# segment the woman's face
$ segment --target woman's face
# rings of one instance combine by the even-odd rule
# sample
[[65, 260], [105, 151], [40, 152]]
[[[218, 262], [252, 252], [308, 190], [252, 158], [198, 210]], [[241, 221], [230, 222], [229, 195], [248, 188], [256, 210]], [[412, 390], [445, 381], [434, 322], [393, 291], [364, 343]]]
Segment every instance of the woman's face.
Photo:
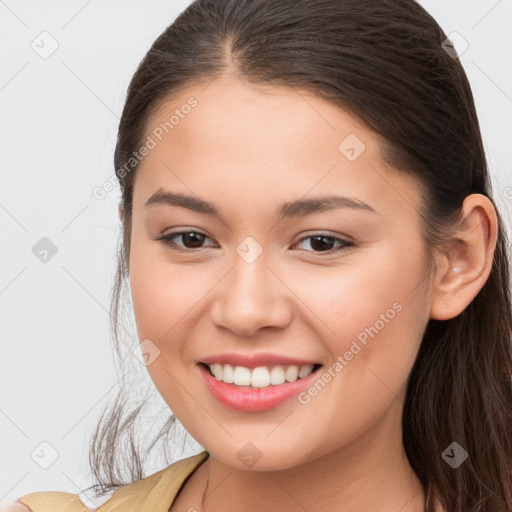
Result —
[[[430, 299], [418, 210], [422, 192], [412, 179], [387, 171], [379, 155], [379, 139], [352, 116], [324, 100], [286, 88], [257, 89], [225, 77], [204, 86], [191, 87], [177, 99], [163, 104], [150, 120], [144, 142], [146, 146], [134, 186], [129, 276], [138, 334], [147, 358], [148, 370], [160, 394], [190, 434], [215, 457], [234, 467], [268, 470], [290, 468], [330, 453], [358, 456], [372, 444], [401, 442], [400, 427], [406, 385], [430, 312]], [[230, 380], [227, 354], [238, 356], [274, 355], [276, 360], [231, 361], [239, 385], [223, 383], [208, 374], [203, 363], [217, 357], [226, 379]], [[297, 375], [292, 361], [323, 365], [302, 382], [287, 383]], [[149, 201], [158, 192], [192, 197], [180, 205], [172, 198]], [[350, 201], [319, 201], [330, 196], [346, 197]], [[210, 203], [210, 208], [194, 208], [199, 200]], [[157, 238], [175, 234], [167, 243]], [[257, 385], [249, 390], [247, 378]], [[251, 373], [255, 366], [267, 367]]]

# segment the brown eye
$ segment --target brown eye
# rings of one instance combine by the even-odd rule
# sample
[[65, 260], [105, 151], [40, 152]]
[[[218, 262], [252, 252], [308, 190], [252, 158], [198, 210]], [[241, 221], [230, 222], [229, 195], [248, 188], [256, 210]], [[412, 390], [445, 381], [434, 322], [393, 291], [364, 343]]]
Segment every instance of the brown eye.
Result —
[[[172, 249], [179, 251], [192, 251], [196, 249], [202, 249], [206, 247], [202, 245], [208, 237], [204, 234], [196, 231], [189, 230], [191, 231], [182, 231], [168, 234], [157, 239], [161, 241]], [[182, 245], [177, 244], [173, 239], [181, 239]]]
[[[306, 240], [310, 240], [309, 244], [313, 251], [308, 252], [329, 253], [339, 251], [346, 249], [355, 245], [351, 242], [347, 241], [340, 238], [325, 234], [318, 234], [320, 235], [315, 235], [304, 237], [297, 243], [301, 243]], [[334, 247], [337, 242], [340, 244], [338, 247]]]

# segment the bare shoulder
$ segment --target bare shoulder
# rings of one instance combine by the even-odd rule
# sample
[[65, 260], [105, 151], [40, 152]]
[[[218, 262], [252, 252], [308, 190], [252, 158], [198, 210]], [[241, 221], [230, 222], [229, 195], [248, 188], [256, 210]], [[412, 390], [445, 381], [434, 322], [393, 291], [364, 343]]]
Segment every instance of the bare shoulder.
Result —
[[19, 502], [12, 502], [14, 503], [4, 504], [0, 504], [0, 512], [31, 512], [31, 509], [29, 508], [25, 505]]

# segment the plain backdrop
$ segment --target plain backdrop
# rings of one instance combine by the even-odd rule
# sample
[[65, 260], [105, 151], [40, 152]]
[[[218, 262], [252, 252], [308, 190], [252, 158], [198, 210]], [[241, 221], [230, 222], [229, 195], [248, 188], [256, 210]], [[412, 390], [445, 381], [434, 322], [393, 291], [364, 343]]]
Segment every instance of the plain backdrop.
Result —
[[[0, 131], [0, 210], [1, 240], [0, 263], [1, 352], [0, 363], [0, 503], [9, 502], [31, 491], [54, 490], [77, 493], [90, 508], [99, 504], [80, 492], [92, 483], [87, 464], [88, 439], [106, 401], [113, 398], [118, 382], [110, 344], [109, 301], [115, 268], [115, 254], [119, 233], [118, 206], [120, 195], [118, 186], [102, 200], [94, 199], [92, 191], [113, 176], [113, 154], [118, 124], [128, 83], [136, 67], [156, 38], [190, 2], [153, 0], [147, 2], [83, 0], [39, 2], [0, 0]], [[512, 0], [425, 0], [420, 3], [435, 17], [448, 35], [458, 32], [453, 38], [471, 82], [492, 177], [494, 195], [509, 230], [512, 198], [512, 68], [509, 54], [512, 43]], [[174, 459], [200, 452], [201, 446], [187, 438], [185, 449], [175, 452]], [[166, 409], [164, 401], [155, 399], [155, 415]], [[164, 467], [156, 460], [150, 468], [151, 473]]]

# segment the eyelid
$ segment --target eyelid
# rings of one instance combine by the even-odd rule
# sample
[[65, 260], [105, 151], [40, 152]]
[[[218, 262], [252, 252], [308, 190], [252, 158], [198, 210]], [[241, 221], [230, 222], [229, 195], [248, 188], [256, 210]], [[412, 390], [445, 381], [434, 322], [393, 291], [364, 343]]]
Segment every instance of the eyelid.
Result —
[[353, 242], [350, 237], [336, 233], [320, 230], [312, 230], [308, 231], [301, 235], [301, 238], [298, 239], [299, 242], [306, 238], [315, 237], [320, 237], [322, 236], [328, 238], [333, 238], [344, 242], [349, 243]]

